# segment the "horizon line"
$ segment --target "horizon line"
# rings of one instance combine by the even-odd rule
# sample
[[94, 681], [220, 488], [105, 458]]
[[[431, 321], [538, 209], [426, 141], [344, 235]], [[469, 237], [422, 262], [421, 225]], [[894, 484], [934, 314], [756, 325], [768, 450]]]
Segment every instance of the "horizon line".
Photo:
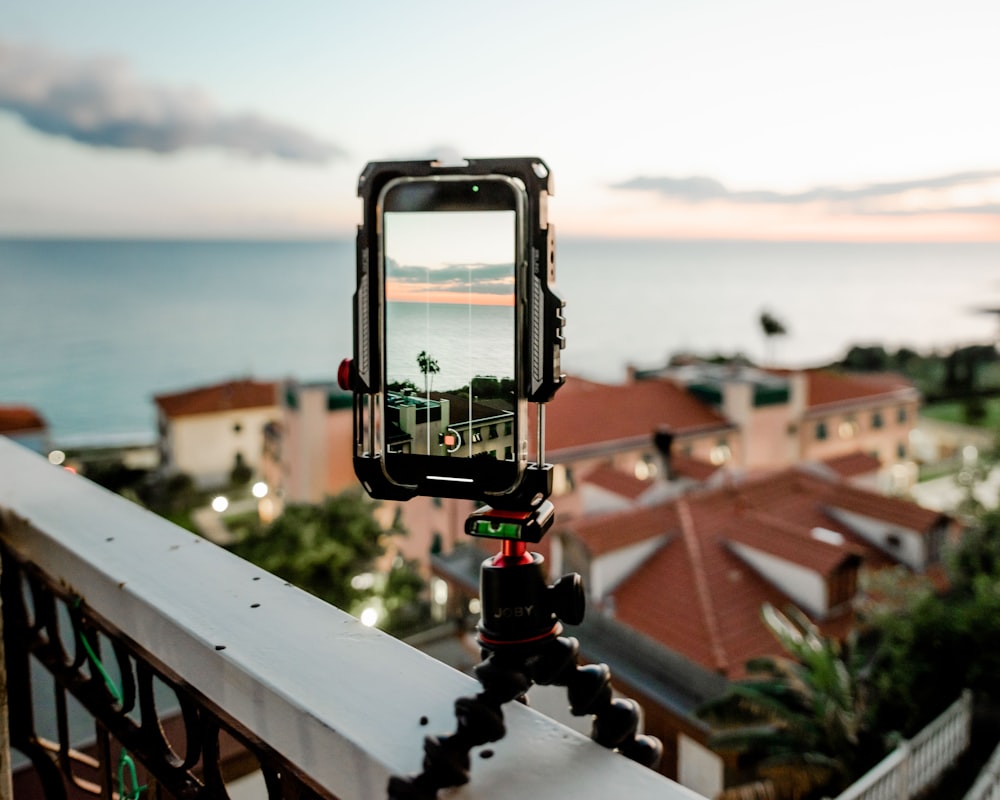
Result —
[[[70, 232], [26, 233], [0, 232], [0, 242], [111, 242], [168, 243], [354, 244], [355, 234], [306, 234], [302, 235], [249, 233], [245, 234], [203, 233], [74, 233]], [[675, 236], [574, 234], [562, 232], [557, 234], [557, 242], [575, 241], [588, 242], [640, 242], [710, 244], [816, 244], [839, 245], [858, 244], [885, 245], [939, 245], [1000, 244], [1000, 237], [930, 238], [815, 237]]]

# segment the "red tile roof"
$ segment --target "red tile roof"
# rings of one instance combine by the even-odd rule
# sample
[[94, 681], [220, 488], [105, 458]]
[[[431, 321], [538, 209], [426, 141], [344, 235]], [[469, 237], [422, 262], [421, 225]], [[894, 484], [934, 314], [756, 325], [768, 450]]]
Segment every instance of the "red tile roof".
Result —
[[686, 477], [702, 482], [706, 481], [719, 471], [720, 467], [703, 460], [687, 456], [681, 452], [672, 452], [670, 458], [670, 470], [673, 475], [681, 477]]
[[874, 472], [881, 468], [881, 463], [877, 457], [860, 451], [827, 459], [821, 463], [842, 477], [849, 478]]
[[[676, 500], [650, 507], [571, 521], [561, 527], [581, 539], [593, 557], [660, 535], [666, 543], [612, 592], [615, 619], [681, 653], [705, 667], [732, 677], [743, 676], [747, 659], [775, 653], [775, 642], [760, 620], [759, 611], [765, 601], [781, 608], [792, 600], [741, 559], [732, 546], [739, 544], [776, 555], [828, 578], [863, 561], [874, 567], [896, 563], [824, 512], [830, 505], [896, 521], [925, 533], [942, 517], [902, 500], [886, 498], [793, 469], [722, 488], [694, 491]], [[842, 635], [851, 619], [848, 611], [820, 623], [827, 635]], [[816, 527], [842, 535], [842, 546], [818, 539], [812, 533]]]
[[865, 554], [859, 546], [848, 544], [845, 537], [844, 545], [836, 545], [811, 535], [811, 530], [788, 522], [773, 514], [752, 510], [743, 514], [721, 532], [728, 541], [739, 543], [812, 570], [822, 575], [831, 575], [846, 563], [860, 561]]
[[277, 384], [273, 382], [259, 382], [247, 379], [198, 388], [174, 394], [157, 395], [153, 399], [168, 418], [243, 409], [265, 407], [275, 405], [277, 401]]
[[872, 401], [883, 396], [886, 402], [897, 402], [917, 399], [918, 393], [914, 386], [900, 375], [889, 373], [844, 373], [831, 370], [809, 370], [805, 371], [807, 381], [807, 410], [828, 410], [829, 406], [849, 405], [863, 401]]
[[574, 537], [583, 543], [591, 555], [595, 557], [659, 536], [677, 534], [679, 524], [676, 509], [672, 504], [651, 506], [653, 507], [632, 509], [621, 512], [612, 512], [572, 519], [561, 524], [557, 518], [557, 528], [570, 531]]
[[33, 408], [26, 406], [0, 406], [0, 434], [27, 432], [46, 428], [46, 423], [43, 417]]
[[[632, 441], [650, 440], [657, 431], [685, 434], [729, 428], [731, 424], [719, 413], [697, 399], [684, 389], [667, 381], [639, 381], [623, 385], [610, 385], [569, 377], [546, 408], [546, 438], [547, 458], [563, 451], [597, 447]], [[532, 430], [531, 438], [532, 444], [536, 436]]]
[[641, 480], [635, 476], [609, 466], [601, 466], [589, 473], [583, 478], [583, 482], [597, 487], [634, 501], [655, 484], [653, 480]]
[[851, 511], [888, 522], [903, 527], [923, 532], [947, 517], [943, 513], [921, 507], [915, 503], [903, 501], [895, 501], [850, 485], [838, 483], [830, 493], [825, 506]]

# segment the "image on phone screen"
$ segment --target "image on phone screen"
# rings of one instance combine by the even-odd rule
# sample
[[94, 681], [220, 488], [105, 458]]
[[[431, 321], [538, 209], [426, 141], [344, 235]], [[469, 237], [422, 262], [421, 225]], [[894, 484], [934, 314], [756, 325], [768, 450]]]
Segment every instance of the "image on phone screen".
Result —
[[495, 462], [514, 462], [517, 457], [517, 404], [515, 291], [516, 211], [512, 210], [473, 210], [385, 211], [383, 221], [385, 316], [384, 346], [385, 358], [384, 442], [387, 453], [439, 457], [443, 459], [488, 459]]

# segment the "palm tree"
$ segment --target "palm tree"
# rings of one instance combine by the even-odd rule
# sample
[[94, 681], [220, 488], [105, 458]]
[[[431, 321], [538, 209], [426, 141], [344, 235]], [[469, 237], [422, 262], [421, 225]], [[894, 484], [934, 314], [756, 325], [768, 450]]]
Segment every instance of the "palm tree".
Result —
[[773, 341], [774, 337], [787, 335], [788, 331], [782, 322], [769, 312], [765, 310], [761, 314], [759, 318], [760, 325], [766, 339], [767, 347], [767, 360], [770, 365], [774, 365], [774, 348]]
[[[425, 396], [429, 396], [429, 390], [433, 380], [432, 376], [440, 372], [439, 363], [424, 350], [422, 350], [417, 357], [418, 366], [425, 379]], [[427, 380], [430, 375], [430, 382]]]
[[814, 624], [801, 612], [792, 608], [785, 615], [767, 603], [762, 609], [762, 619], [787, 655], [757, 658], [747, 663], [748, 678], [732, 683], [724, 696], [703, 706], [698, 714], [719, 727], [709, 742], [716, 750], [750, 756], [760, 777], [768, 780], [781, 797], [796, 799], [835, 793], [859, 776], [883, 754], [882, 742], [868, 731], [863, 673], [850, 648], [846, 654], [840, 643], [822, 636]]

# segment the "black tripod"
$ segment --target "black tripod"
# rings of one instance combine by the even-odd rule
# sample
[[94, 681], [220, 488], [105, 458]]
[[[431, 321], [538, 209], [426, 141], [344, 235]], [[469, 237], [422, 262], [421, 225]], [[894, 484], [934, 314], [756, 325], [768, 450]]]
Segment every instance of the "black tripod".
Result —
[[432, 800], [440, 788], [465, 784], [469, 779], [471, 748], [501, 739], [505, 733], [502, 706], [509, 701], [522, 699], [533, 684], [566, 686], [571, 713], [578, 716], [594, 715], [591, 739], [644, 765], [655, 768], [662, 754], [662, 745], [657, 738], [637, 733], [641, 714], [638, 704], [631, 700], [612, 698], [609, 668], [605, 664], [578, 665], [579, 642], [575, 638], [562, 636], [563, 623], [575, 625], [583, 621], [586, 602], [580, 575], [568, 574], [549, 587], [544, 580], [542, 556], [527, 551], [527, 543], [537, 543], [550, 527], [554, 518], [552, 502], [546, 501], [537, 510], [527, 513], [500, 511], [484, 506], [468, 518], [465, 531], [471, 535], [501, 539], [501, 552], [483, 562], [480, 569], [481, 614], [477, 638], [485, 659], [473, 669], [484, 690], [473, 697], [459, 698], [454, 705], [458, 729], [448, 736], [427, 736], [424, 742], [423, 772], [418, 775], [390, 778], [388, 792], [390, 800]]

